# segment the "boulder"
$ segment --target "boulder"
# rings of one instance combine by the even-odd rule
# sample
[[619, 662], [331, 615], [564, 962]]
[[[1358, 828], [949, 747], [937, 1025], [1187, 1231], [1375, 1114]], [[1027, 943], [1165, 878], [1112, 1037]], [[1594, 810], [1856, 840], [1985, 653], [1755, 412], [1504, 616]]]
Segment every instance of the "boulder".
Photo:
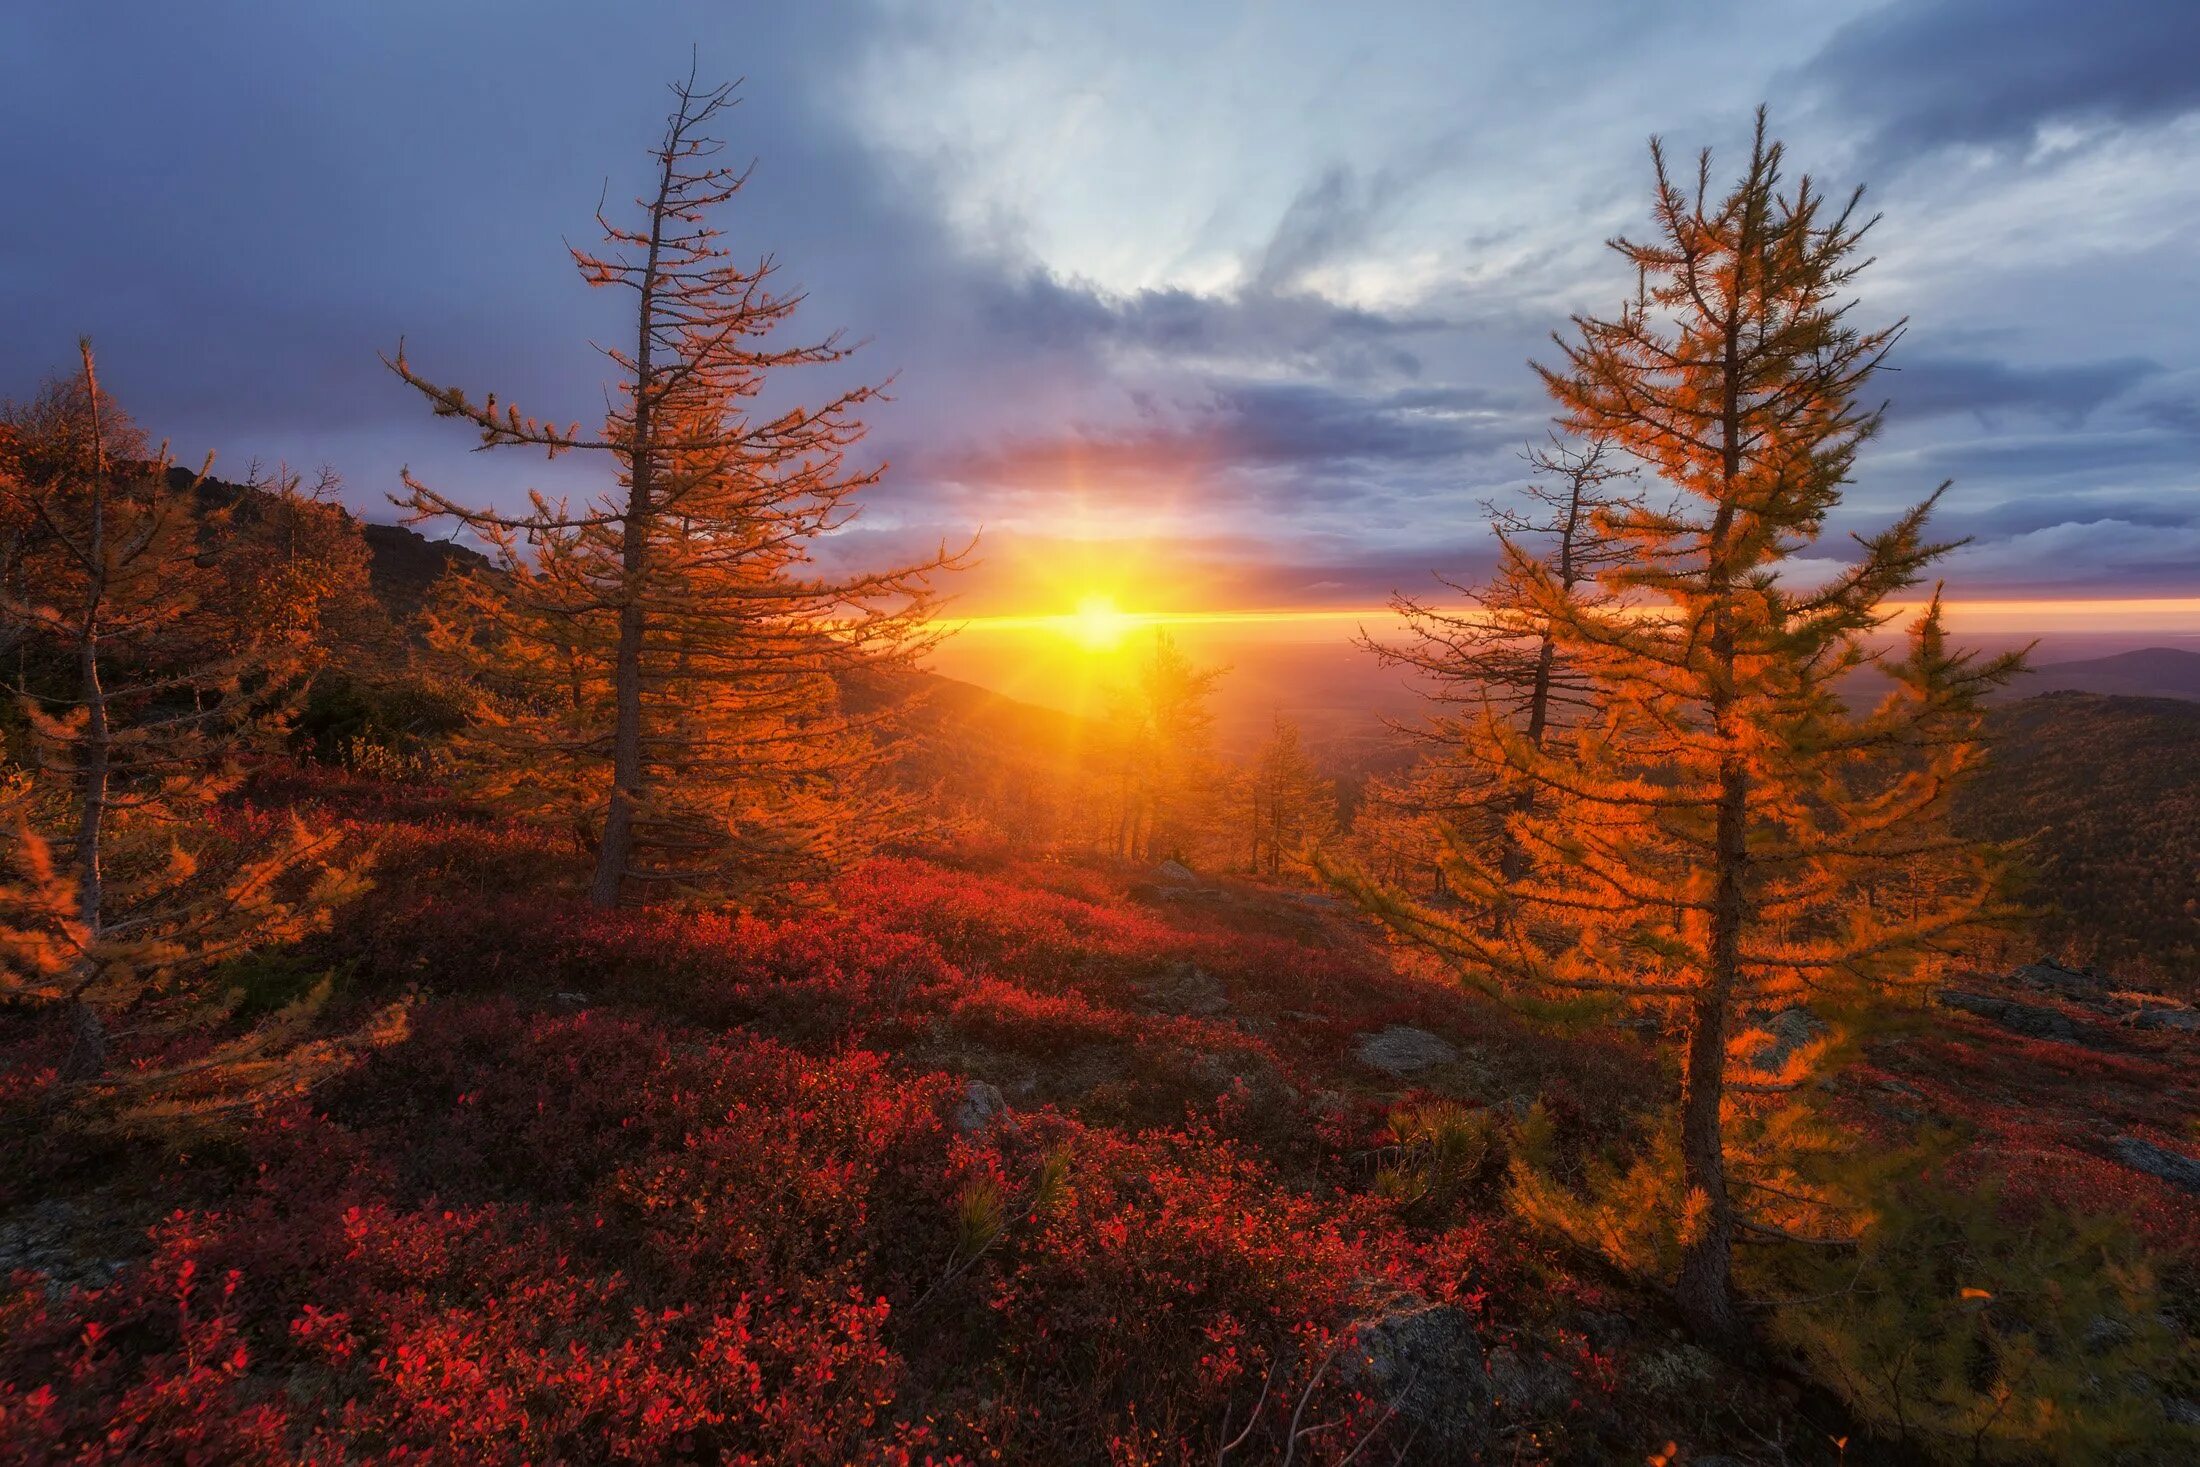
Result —
[[2088, 970], [2068, 968], [2045, 955], [2035, 962], [2015, 969], [2010, 976], [2014, 981], [2068, 998], [2083, 1000], [2095, 999], [2109, 986], [2106, 980]]
[[2185, 1191], [2200, 1194], [2200, 1162], [2134, 1136], [2119, 1135], [2111, 1138], [2110, 1147], [2118, 1160], [2128, 1167], [2167, 1181]]
[[1151, 1006], [1165, 1012], [1198, 1016], [1212, 1016], [1228, 1011], [1230, 1004], [1227, 992], [1219, 980], [1195, 964], [1180, 964], [1168, 973], [1138, 985], [1141, 995]]
[[1410, 1026], [1394, 1025], [1377, 1032], [1364, 1034], [1357, 1037], [1355, 1053], [1362, 1062], [1393, 1075], [1402, 1075], [1435, 1066], [1456, 1062], [1460, 1055], [1454, 1046], [1436, 1034]]
[[966, 1135], [983, 1131], [1006, 1111], [1006, 1102], [1000, 1088], [988, 1082], [973, 1079], [968, 1085], [963, 1099], [957, 1106], [949, 1122], [955, 1130]]
[[1488, 1438], [1491, 1392], [1482, 1350], [1470, 1316], [1454, 1307], [1409, 1301], [1358, 1324], [1343, 1361], [1346, 1382], [1392, 1407], [1413, 1426], [1429, 1460], [1476, 1460]]
[[2121, 1022], [2131, 1028], [2145, 1030], [2173, 1030], [2189, 1032], [2200, 1032], [2200, 1010], [2181, 1007], [2159, 1006], [2142, 1006], [2126, 1016]]
[[1501, 1347], [1488, 1353], [1489, 1384], [1497, 1409], [1510, 1418], [1524, 1422], [1544, 1421], [1562, 1415], [1577, 1393], [1576, 1381], [1564, 1365], [1547, 1356]]
[[1174, 859], [1164, 861], [1155, 867], [1152, 874], [1156, 880], [1177, 885], [1196, 883], [1197, 877], [1190, 869]]
[[2031, 1038], [2067, 1043], [2080, 1042], [2079, 1028], [2065, 1015], [2054, 1009], [1962, 990], [1940, 989], [1936, 996], [1942, 1005], [1984, 1018], [2004, 1029]]

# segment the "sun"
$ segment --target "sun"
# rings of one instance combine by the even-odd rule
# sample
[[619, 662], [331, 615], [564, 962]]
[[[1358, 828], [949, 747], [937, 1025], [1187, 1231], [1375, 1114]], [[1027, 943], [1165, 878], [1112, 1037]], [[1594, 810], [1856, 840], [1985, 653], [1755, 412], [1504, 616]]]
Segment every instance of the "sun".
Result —
[[1134, 625], [1134, 619], [1118, 607], [1112, 598], [1100, 593], [1082, 597], [1073, 613], [1064, 619], [1066, 630], [1089, 651], [1104, 652], [1118, 648]]

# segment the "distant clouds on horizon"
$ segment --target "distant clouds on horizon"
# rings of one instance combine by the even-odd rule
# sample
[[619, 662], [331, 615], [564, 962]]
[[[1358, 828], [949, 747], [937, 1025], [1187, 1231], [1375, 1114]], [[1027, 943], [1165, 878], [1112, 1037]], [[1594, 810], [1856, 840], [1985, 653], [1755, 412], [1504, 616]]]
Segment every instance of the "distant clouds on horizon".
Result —
[[869, 339], [857, 369], [897, 380], [867, 448], [895, 466], [845, 553], [986, 530], [970, 610], [1033, 597], [1070, 540], [1167, 549], [1180, 583], [1142, 583], [1150, 595], [1235, 605], [1366, 604], [1487, 563], [1481, 502], [1513, 493], [1548, 410], [1528, 365], [1573, 312], [1609, 310], [1631, 283], [1602, 240], [1648, 227], [1648, 134], [1728, 175], [1762, 99], [1796, 169], [1837, 188], [1868, 183], [1878, 261], [1859, 284], [1863, 320], [1910, 319], [1883, 388], [1893, 407], [1826, 550], [1952, 477], [1940, 528], [1970, 538], [1948, 575], [1971, 594], [2200, 596], [2200, 6], [2173, 0], [1733, 0], [1528, 7], [1423, 0], [1356, 15], [1316, 4], [919, 5], [903, 0], [638, 4], [609, 26], [602, 4], [283, 6], [266, 1], [209, 7], [12, 7], [0, 21], [0, 112], [15, 139], [0, 225], [1, 395], [24, 395], [89, 331], [117, 393], [186, 456], [335, 466], [359, 509], [384, 519], [399, 465], [466, 494], [588, 493], [602, 469], [470, 448], [378, 365], [402, 334], [416, 366], [562, 420], [601, 412], [604, 365], [587, 347], [617, 330], [618, 302], [580, 286], [560, 239], [587, 240], [598, 194], [631, 195], [692, 39], [706, 74], [747, 77], [729, 141], [759, 167], [726, 221], [741, 249], [774, 252], [809, 296], [800, 324]]

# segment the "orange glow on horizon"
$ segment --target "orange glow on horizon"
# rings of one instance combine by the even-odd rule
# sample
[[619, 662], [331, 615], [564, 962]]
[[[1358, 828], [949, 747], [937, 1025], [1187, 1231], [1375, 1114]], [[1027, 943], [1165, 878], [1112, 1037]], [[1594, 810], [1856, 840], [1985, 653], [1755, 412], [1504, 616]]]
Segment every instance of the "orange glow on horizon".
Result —
[[[1132, 631], [1153, 627], [1288, 627], [1295, 624], [1390, 624], [1399, 619], [1390, 606], [1123, 611], [1109, 595], [1096, 593], [1083, 597], [1071, 614], [996, 613], [946, 619], [956, 632], [1052, 632], [1096, 651], [1115, 650]], [[1942, 603], [1952, 629], [2016, 631], [2037, 630], [2159, 631], [2165, 633], [2200, 633], [2200, 597], [2066, 598], [1983, 598], [1966, 600], [1948, 597]], [[1923, 609], [1926, 602], [1887, 602], [1897, 625]]]

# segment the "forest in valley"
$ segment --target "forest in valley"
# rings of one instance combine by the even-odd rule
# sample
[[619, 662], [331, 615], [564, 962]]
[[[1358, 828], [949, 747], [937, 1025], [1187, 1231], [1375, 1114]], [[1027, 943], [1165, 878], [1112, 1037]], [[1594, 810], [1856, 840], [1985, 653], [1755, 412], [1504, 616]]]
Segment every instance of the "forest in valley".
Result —
[[[0, 412], [0, 1157], [0, 1460], [28, 1462], [1399, 1463], [2187, 1462], [2200, 1455], [2200, 704], [2026, 688], [2024, 654], [1973, 651], [1944, 624], [1939, 484], [1874, 529], [1818, 550], [1880, 417], [1904, 325], [1872, 308], [1871, 208], [1806, 176], [1764, 123], [1738, 156], [1652, 152], [1637, 215], [1609, 261], [1609, 310], [1556, 321], [1530, 496], [1489, 513], [1497, 569], [1400, 598], [1359, 652], [1420, 690], [1420, 710], [1349, 767], [1282, 713], [1242, 748], [1216, 731], [1231, 676], [1159, 628], [1132, 629], [1098, 716], [1026, 704], [932, 670], [983, 535], [857, 566], [820, 553], [891, 480], [863, 436], [886, 382], [777, 272], [727, 243], [748, 172], [726, 149], [734, 89], [691, 83], [576, 269], [620, 304], [604, 411], [510, 401], [391, 341], [385, 385], [516, 476], [494, 497], [407, 473], [382, 524], [362, 521], [333, 473], [178, 462], [106, 387], [93, 340]], [[579, 462], [601, 488], [577, 499], [520, 490], [544, 461]]]

